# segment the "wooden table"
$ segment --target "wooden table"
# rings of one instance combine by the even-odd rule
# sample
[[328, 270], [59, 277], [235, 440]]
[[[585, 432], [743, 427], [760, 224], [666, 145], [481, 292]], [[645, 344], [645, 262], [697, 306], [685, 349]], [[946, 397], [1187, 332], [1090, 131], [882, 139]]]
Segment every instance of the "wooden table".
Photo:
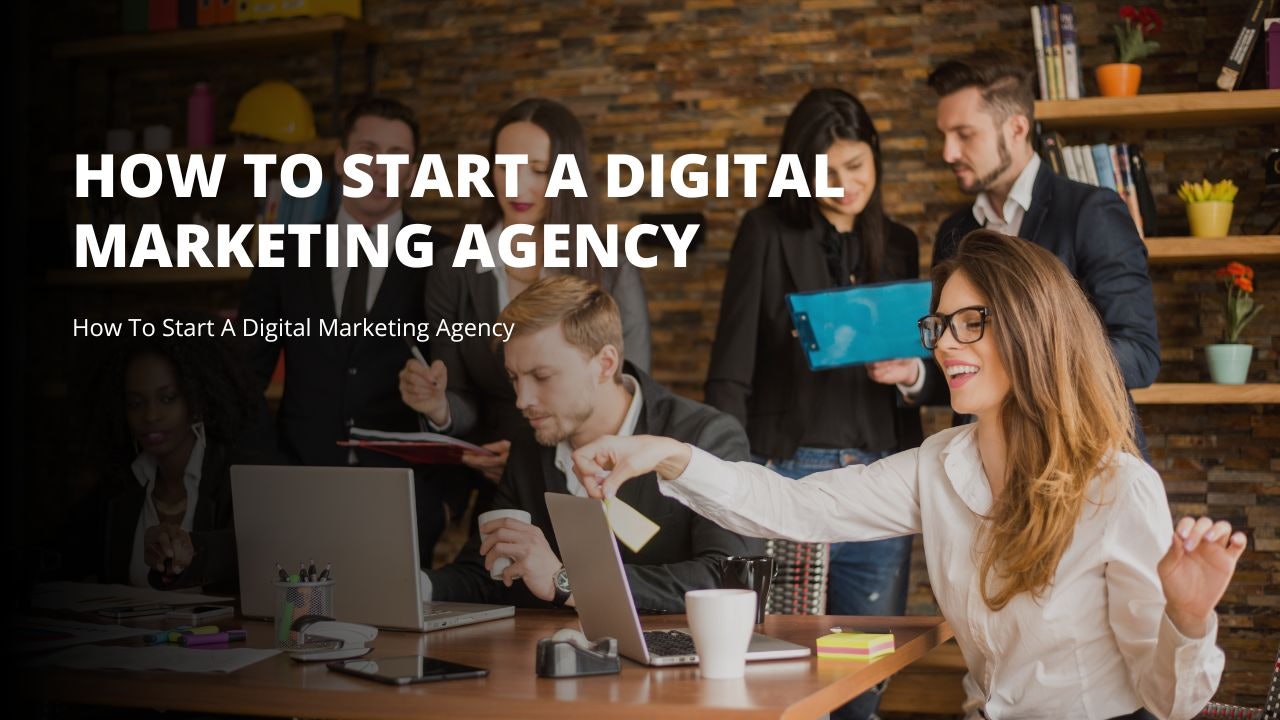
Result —
[[[697, 666], [650, 669], [624, 659], [621, 674], [570, 679], [539, 679], [534, 672], [536, 641], [562, 627], [576, 627], [576, 617], [568, 612], [520, 611], [512, 618], [425, 634], [380, 632], [370, 658], [422, 654], [489, 669], [488, 678], [392, 687], [328, 671], [323, 664], [298, 664], [282, 654], [230, 674], [143, 673], [103, 671], [25, 670], [20, 681], [29, 698], [47, 702], [309, 718], [544, 718], [562, 720], [567, 716], [624, 718], [689, 717], [707, 713], [742, 718], [811, 718], [823, 715], [900, 670], [953, 635], [942, 617], [855, 618], [827, 616], [768, 616], [762, 632], [813, 648], [815, 638], [833, 626], [893, 628], [897, 652], [873, 661], [808, 659], [748, 663], [744, 679], [700, 680]], [[248, 647], [272, 647], [273, 636], [271, 624], [246, 621], [241, 624], [249, 633]], [[686, 623], [683, 616], [644, 617], [645, 629], [681, 627]]]

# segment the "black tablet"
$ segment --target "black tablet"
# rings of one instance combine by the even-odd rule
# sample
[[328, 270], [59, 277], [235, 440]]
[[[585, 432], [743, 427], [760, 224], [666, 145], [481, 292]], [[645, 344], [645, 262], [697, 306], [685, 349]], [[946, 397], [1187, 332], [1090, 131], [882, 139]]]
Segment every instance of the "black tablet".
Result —
[[487, 676], [488, 670], [428, 657], [415, 655], [399, 657], [370, 659], [363, 658], [335, 661], [327, 664], [328, 669], [394, 685], [400, 685]]

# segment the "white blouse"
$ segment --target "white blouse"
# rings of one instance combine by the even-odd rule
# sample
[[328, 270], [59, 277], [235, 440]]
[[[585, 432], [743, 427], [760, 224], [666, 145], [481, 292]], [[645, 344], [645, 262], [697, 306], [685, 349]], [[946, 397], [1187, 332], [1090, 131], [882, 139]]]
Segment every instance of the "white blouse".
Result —
[[[144, 542], [146, 529], [160, 524], [159, 514], [155, 506], [152, 496], [158, 471], [158, 460], [148, 453], [140, 453], [135, 459], [131, 466], [135, 478], [143, 488], [143, 502], [134, 534], [129, 572], [129, 584], [138, 587], [150, 587], [148, 577], [151, 568], [145, 563]], [[187, 499], [186, 511], [180, 524], [181, 528], [189, 533], [193, 531], [194, 516], [199, 497], [199, 489], [206, 443], [202, 425], [197, 427], [196, 440], [184, 471], [183, 483]]]
[[1217, 619], [1215, 614], [1203, 639], [1184, 638], [1167, 618], [1157, 564], [1174, 538], [1166, 494], [1158, 474], [1135, 456], [1123, 455], [1109, 476], [1095, 478], [1072, 541], [1060, 561], [1052, 584], [1038, 600], [1023, 592], [997, 613], [988, 608], [981, 595], [975, 547], [979, 529], [994, 500], [978, 454], [974, 424], [931, 435], [918, 449], [899, 453], [868, 466], [850, 466], [791, 481], [754, 462], [724, 462], [695, 447], [684, 475], [659, 485], [661, 491], [729, 529], [747, 535], [811, 542], [864, 541], [922, 532], [930, 582], [943, 615], [948, 619], [967, 664], [965, 711], [973, 719], [981, 709], [988, 718], [1113, 718], [1144, 707], [1161, 718], [1192, 718], [1212, 699], [1224, 665], [1223, 652], [1215, 646]]

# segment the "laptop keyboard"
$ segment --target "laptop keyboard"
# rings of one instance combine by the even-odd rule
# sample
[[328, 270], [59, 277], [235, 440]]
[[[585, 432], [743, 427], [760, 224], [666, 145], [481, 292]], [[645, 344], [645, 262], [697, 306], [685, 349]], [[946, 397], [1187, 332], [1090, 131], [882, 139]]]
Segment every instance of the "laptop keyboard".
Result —
[[424, 620], [443, 615], [450, 614], [452, 611], [448, 609], [443, 609], [431, 602], [422, 602], [422, 615]]
[[645, 631], [643, 634], [646, 645], [651, 655], [666, 657], [696, 655], [696, 649], [692, 638], [689, 634], [679, 631]]

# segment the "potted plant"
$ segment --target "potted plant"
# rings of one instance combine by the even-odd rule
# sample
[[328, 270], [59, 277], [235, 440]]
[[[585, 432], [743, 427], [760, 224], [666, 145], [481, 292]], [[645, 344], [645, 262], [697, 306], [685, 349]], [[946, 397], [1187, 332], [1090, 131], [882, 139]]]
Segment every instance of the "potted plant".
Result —
[[1232, 180], [1224, 179], [1213, 185], [1205, 178], [1199, 183], [1183, 182], [1178, 191], [1178, 195], [1186, 204], [1187, 212], [1191, 235], [1195, 237], [1223, 237], [1228, 234], [1233, 208], [1233, 202], [1238, 190]]
[[1221, 384], [1243, 384], [1246, 380], [1253, 349], [1251, 345], [1237, 342], [1241, 331], [1259, 313], [1263, 306], [1255, 304], [1252, 296], [1254, 271], [1250, 267], [1238, 262], [1231, 262], [1216, 271], [1216, 275], [1223, 279], [1226, 291], [1225, 313], [1226, 325], [1223, 343], [1206, 346], [1206, 356], [1212, 381]]
[[1145, 6], [1138, 8], [1128, 5], [1120, 7], [1119, 13], [1122, 23], [1114, 26], [1119, 62], [1101, 65], [1095, 70], [1101, 96], [1133, 96], [1137, 94], [1141, 76], [1141, 67], [1135, 62], [1148, 56], [1158, 49], [1159, 44], [1147, 38], [1162, 31], [1163, 22], [1160, 16], [1153, 8]]

